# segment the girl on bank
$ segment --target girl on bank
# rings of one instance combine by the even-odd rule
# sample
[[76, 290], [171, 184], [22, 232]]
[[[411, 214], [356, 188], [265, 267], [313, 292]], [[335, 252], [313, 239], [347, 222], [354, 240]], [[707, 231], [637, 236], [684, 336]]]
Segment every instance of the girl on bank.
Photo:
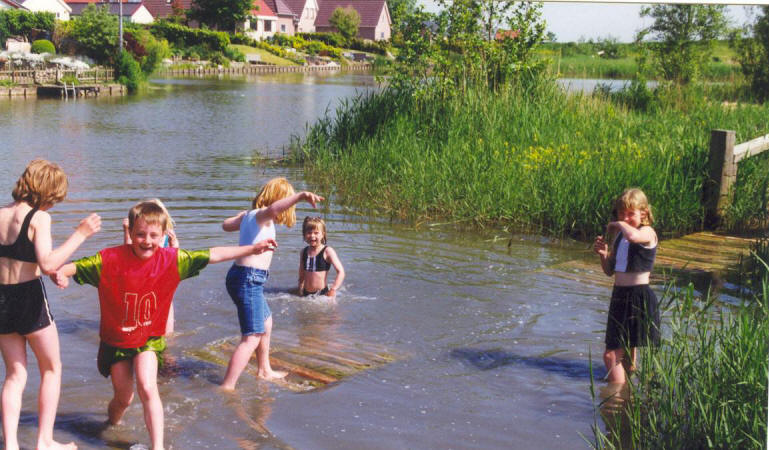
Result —
[[617, 199], [614, 206], [617, 216], [610, 221], [607, 227], [607, 234], [616, 234], [611, 247], [604, 236], [598, 236], [594, 243], [594, 250], [599, 256], [604, 274], [615, 277], [606, 330], [604, 360], [607, 371], [606, 379], [611, 383], [626, 383], [626, 374], [631, 374], [636, 369], [637, 347], [649, 345], [659, 345], [660, 337], [660, 318], [657, 298], [649, 285], [649, 281], [657, 249], [658, 239], [652, 226], [653, 218], [651, 207], [645, 194], [639, 189], [626, 189]]

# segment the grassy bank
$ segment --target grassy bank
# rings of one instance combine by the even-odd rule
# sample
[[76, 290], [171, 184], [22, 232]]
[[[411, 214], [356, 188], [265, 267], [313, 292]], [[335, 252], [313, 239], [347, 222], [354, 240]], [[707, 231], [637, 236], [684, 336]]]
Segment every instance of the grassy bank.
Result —
[[[769, 343], [769, 286], [766, 266], [754, 259], [752, 266], [744, 271], [750, 291], [739, 306], [721, 304], [713, 297], [697, 298], [691, 287], [678, 291], [672, 291], [666, 300], [669, 319], [664, 325], [670, 332], [659, 348], [642, 350], [642, 362], [636, 381], [629, 387], [629, 395], [605, 398], [600, 408], [607, 430], [602, 433], [596, 423], [593, 446], [597, 448], [629, 448], [646, 449], [669, 448], [716, 448], [765, 449], [767, 432], [767, 383]], [[757, 245], [757, 254], [769, 262], [769, 240]]]
[[[631, 43], [596, 42], [592, 43], [545, 43], [537, 53], [539, 57], [548, 59], [551, 73], [559, 77], [580, 78], [632, 79], [636, 77], [639, 71], [638, 60], [640, 54], [638, 45]], [[727, 42], [717, 42], [712, 49], [709, 60], [703, 69], [702, 78], [709, 81], [732, 81], [743, 78], [734, 50], [730, 48]], [[656, 79], [655, 73], [644, 73], [646, 79]]]
[[[333, 185], [341, 200], [412, 221], [442, 220], [476, 224], [501, 223], [517, 229], [576, 236], [590, 236], [603, 230], [608, 218], [611, 199], [627, 186], [640, 186], [651, 198], [659, 230], [680, 233], [700, 228], [703, 220], [702, 187], [705, 180], [710, 129], [736, 129], [738, 143], [768, 133], [769, 106], [742, 105], [727, 107], [706, 101], [702, 93], [661, 107], [653, 113], [634, 112], [604, 99], [581, 95], [566, 95], [548, 81], [528, 88], [517, 87], [497, 92], [476, 89], [449, 99], [427, 98], [415, 101], [415, 96], [389, 90], [343, 103], [334, 116], [315, 123], [299, 150], [299, 157], [304, 158], [310, 175], [318, 182]], [[735, 205], [728, 218], [735, 227], [766, 216], [769, 158], [759, 156], [741, 165]], [[690, 95], [671, 91], [665, 98]]]

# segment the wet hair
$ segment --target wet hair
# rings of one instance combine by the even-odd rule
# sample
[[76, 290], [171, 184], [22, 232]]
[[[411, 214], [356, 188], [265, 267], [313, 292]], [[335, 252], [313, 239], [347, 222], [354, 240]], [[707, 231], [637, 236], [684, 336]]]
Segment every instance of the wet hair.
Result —
[[309, 217], [309, 216], [304, 219], [302, 227], [302, 233], [303, 235], [313, 230], [318, 229], [322, 232], [321, 244], [326, 244], [326, 228], [325, 223], [322, 218], [318, 217]]
[[129, 229], [133, 230], [134, 224], [141, 218], [149, 225], [160, 225], [162, 230], [165, 233], [169, 228], [171, 221], [170, 217], [165, 207], [152, 200], [140, 202], [130, 209], [128, 214], [129, 222]]
[[641, 225], [647, 226], [651, 226], [654, 221], [651, 205], [650, 205], [646, 196], [642, 190], [637, 188], [628, 188], [615, 200], [614, 209], [617, 212], [624, 210], [639, 210], [645, 213], [644, 217], [642, 218]]
[[[276, 201], [286, 198], [295, 194], [293, 186], [289, 183], [287, 179], [282, 177], [278, 177], [272, 179], [265, 184], [260, 191], [252, 201], [252, 208], [257, 209], [267, 207]], [[292, 206], [279, 214], [275, 217], [274, 222], [280, 224], [286, 225], [287, 227], [291, 227], [296, 223], [295, 205]]]
[[62, 201], [66, 197], [68, 185], [67, 176], [60, 167], [56, 164], [43, 159], [35, 159], [28, 164], [23, 173], [17, 181], [12, 193], [13, 199], [18, 202], [22, 201], [27, 203], [34, 208], [39, 208], [48, 205], [52, 205]]

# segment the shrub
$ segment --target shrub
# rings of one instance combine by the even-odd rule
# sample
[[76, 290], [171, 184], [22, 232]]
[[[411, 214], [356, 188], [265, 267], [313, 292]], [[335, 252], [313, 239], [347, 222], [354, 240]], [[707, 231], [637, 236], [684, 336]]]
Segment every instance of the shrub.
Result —
[[123, 51], [118, 55], [117, 62], [115, 69], [116, 73], [116, 77], [121, 84], [124, 84], [130, 93], [137, 91], [144, 79], [143, 73], [139, 64], [128, 51]]
[[125, 31], [124, 38], [126, 42], [126, 48], [137, 60], [140, 64], [142, 71], [145, 75], [150, 75], [159, 67], [163, 59], [168, 57], [172, 54], [168, 42], [164, 39], [157, 39], [146, 29], [137, 27]]
[[45, 53], [55, 54], [56, 52], [54, 44], [50, 40], [41, 39], [40, 40], [36, 40], [32, 43], [31, 48], [32, 53], [40, 54]]
[[163, 20], [159, 20], [150, 25], [150, 32], [157, 37], [165, 38], [168, 42], [177, 47], [181, 48], [195, 46], [202, 46], [211, 51], [225, 51], [230, 44], [230, 40], [227, 33], [223, 32], [200, 29], [195, 29], [182, 25]]
[[41, 31], [50, 32], [54, 31], [55, 21], [55, 14], [48, 12], [32, 12], [18, 9], [10, 9], [6, 10], [0, 10], [0, 43], [4, 43], [9, 36], [21, 35], [29, 40], [33, 33]]
[[112, 60], [118, 45], [118, 18], [110, 13], [107, 5], [100, 7], [90, 3], [83, 11], [81, 16], [73, 20], [72, 28], [69, 36], [76, 41], [83, 52], [88, 56], [101, 63], [105, 63]]
[[295, 35], [309, 41], [312, 40], [324, 42], [325, 44], [330, 45], [336, 47], [346, 47], [346, 40], [341, 34], [337, 33], [317, 32], [319, 33], [298, 33]]

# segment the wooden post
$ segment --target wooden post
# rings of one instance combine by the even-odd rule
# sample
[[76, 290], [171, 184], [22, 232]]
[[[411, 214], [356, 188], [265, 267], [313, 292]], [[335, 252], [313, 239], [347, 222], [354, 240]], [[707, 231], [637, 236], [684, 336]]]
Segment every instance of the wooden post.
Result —
[[705, 206], [705, 226], [709, 229], [714, 229], [720, 225], [725, 211], [731, 204], [732, 196], [731, 188], [736, 179], [737, 171], [737, 165], [734, 160], [735, 130], [711, 130], [709, 165], [709, 175], [703, 187], [703, 202]]

